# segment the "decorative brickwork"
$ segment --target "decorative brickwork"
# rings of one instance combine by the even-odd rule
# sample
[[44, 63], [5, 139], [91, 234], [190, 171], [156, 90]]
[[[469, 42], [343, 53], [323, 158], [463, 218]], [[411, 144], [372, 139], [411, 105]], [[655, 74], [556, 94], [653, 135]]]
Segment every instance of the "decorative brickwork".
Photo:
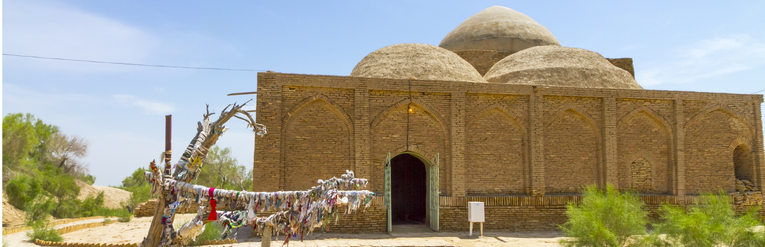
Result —
[[[255, 138], [254, 191], [264, 191], [307, 186], [292, 183], [316, 180], [345, 169], [355, 169], [371, 180], [370, 190], [383, 193], [383, 163], [388, 151], [393, 157], [405, 151], [431, 162], [436, 153], [440, 155], [441, 230], [466, 230], [466, 205], [468, 199], [494, 198], [508, 203], [487, 205], [487, 229], [522, 230], [553, 230], [565, 220], [565, 204], [579, 200], [562, 194], [578, 194], [581, 186], [611, 182], [623, 189], [636, 188], [653, 211], [663, 203], [686, 205], [701, 191], [715, 192], [719, 188], [740, 194], [735, 196], [743, 207], [759, 206], [764, 168], [761, 111], [762, 95], [743, 95], [671, 91], [598, 89], [399, 79], [388, 79], [271, 73], [258, 73], [257, 121], [269, 127], [269, 134]], [[363, 213], [347, 216], [351, 226], [329, 226], [343, 232], [385, 231], [385, 206], [375, 205]], [[752, 190], [735, 192], [737, 176], [750, 181]], [[448, 200], [456, 200], [463, 204], [453, 204]]]

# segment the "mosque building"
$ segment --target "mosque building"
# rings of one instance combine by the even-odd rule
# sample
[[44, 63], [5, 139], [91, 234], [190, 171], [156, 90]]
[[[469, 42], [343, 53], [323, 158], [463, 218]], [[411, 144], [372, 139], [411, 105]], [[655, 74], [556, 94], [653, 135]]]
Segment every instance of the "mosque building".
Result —
[[566, 220], [565, 207], [567, 203], [580, 201], [583, 186], [612, 184], [618, 189], [636, 191], [649, 208], [656, 209], [663, 203], [688, 205], [702, 192], [715, 192], [721, 189], [731, 193], [738, 206], [757, 205], [762, 201], [763, 171], [762, 95], [645, 90], [635, 81], [631, 59], [608, 59], [593, 51], [562, 46], [550, 31], [526, 15], [505, 7], [494, 6], [473, 15], [448, 34], [438, 46], [426, 44], [395, 44], [372, 52], [360, 61], [348, 77], [267, 72], [257, 74], [257, 121], [269, 127], [268, 135], [255, 138], [253, 191], [304, 190], [316, 185], [316, 181], [354, 171], [357, 177], [370, 179], [370, 189], [380, 195], [364, 212], [340, 216], [339, 224], [329, 226], [332, 232], [374, 232], [397, 231], [401, 225], [418, 225], [438, 231], [467, 230], [467, 201], [485, 202], [487, 230], [555, 230]]

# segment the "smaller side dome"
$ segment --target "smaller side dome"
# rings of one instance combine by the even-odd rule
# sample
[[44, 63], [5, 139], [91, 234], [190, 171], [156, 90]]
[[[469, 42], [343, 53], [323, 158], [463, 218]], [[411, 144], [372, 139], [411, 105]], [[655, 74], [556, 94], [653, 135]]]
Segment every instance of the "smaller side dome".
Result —
[[535, 46], [554, 45], [559, 45], [558, 41], [548, 29], [526, 15], [509, 8], [500, 6], [492, 6], [470, 17], [460, 24], [443, 39], [439, 46], [455, 52], [467, 50], [488, 50], [503, 51], [514, 53], [527, 48]]
[[626, 70], [616, 67], [598, 53], [582, 49], [557, 46], [536, 46], [513, 54], [497, 62], [484, 76], [487, 81], [495, 83], [521, 84], [589, 88], [638, 89], [643, 89]]
[[370, 53], [357, 64], [349, 76], [376, 78], [404, 79], [415, 78], [421, 80], [458, 81], [479, 82], [486, 83], [486, 81], [475, 69], [475, 68], [456, 54], [448, 50], [428, 44], [420, 44], [406, 43], [387, 46]]

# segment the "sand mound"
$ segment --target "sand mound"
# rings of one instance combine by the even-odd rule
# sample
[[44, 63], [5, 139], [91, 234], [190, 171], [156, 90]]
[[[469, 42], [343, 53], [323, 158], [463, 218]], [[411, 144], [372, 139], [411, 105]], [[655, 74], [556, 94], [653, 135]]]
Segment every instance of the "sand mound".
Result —
[[79, 180], [75, 180], [77, 185], [81, 187], [80, 192], [77, 199], [84, 200], [88, 195], [97, 196], [98, 192], [104, 191], [104, 206], [110, 208], [121, 208], [121, 203], [126, 202], [129, 198], [132, 193], [121, 189], [103, 186], [92, 186]]
[[[77, 185], [81, 187], [78, 199], [83, 200], [90, 195], [95, 196], [102, 191], [104, 192], [104, 206], [110, 208], [120, 208], [122, 202], [126, 202], [130, 198], [131, 192], [115, 188], [100, 186], [92, 186], [79, 180], [75, 180]], [[10, 204], [5, 193], [3, 193], [2, 210], [3, 210], [2, 219], [3, 227], [22, 225], [25, 221], [26, 213]]]
[[24, 224], [24, 220], [26, 215], [25, 212], [17, 208], [10, 204], [7, 200], [7, 196], [3, 192], [2, 209], [3, 210], [2, 217], [2, 223], [3, 227], [15, 226]]

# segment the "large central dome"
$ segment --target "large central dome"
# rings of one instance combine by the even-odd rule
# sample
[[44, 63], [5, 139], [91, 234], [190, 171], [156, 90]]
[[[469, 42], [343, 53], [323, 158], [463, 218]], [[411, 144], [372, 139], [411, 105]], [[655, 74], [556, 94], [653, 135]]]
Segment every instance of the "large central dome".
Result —
[[500, 6], [493, 6], [482, 11], [470, 17], [462, 23], [445, 37], [439, 45], [441, 47], [455, 52], [467, 50], [484, 50], [507, 51], [513, 53], [533, 46], [552, 45], [559, 45], [558, 41], [549, 30], [529, 17], [512, 9]]

